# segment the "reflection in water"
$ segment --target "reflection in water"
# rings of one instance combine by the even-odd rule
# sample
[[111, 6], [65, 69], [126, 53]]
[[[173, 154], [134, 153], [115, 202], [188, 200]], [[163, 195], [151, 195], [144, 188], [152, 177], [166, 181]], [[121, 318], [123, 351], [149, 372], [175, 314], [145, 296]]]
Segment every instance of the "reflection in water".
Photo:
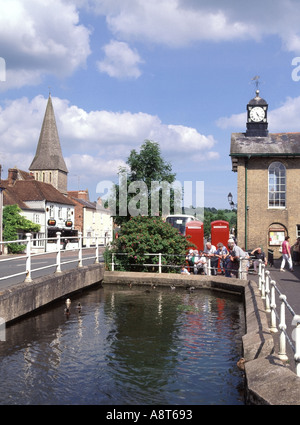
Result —
[[[8, 327], [6, 331], [6, 342], [0, 342], [0, 404], [142, 404], [146, 405], [155, 404], [175, 405], [182, 404], [243, 404], [243, 396], [239, 393], [243, 385], [243, 374], [236, 368], [236, 362], [241, 356], [241, 339], [244, 332], [244, 315], [242, 305], [237, 297], [203, 291], [191, 293], [158, 289], [147, 291], [142, 287], [107, 287], [95, 289], [73, 296], [70, 316], [64, 315], [64, 301], [59, 302], [35, 316], [31, 316]], [[80, 313], [76, 307], [76, 297], [83, 305]]]

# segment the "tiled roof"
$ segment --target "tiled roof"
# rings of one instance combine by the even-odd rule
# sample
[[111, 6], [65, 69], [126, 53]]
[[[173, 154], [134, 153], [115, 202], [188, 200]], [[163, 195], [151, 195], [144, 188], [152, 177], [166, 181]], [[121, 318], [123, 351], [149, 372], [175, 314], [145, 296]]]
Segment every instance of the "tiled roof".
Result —
[[60, 142], [52, 103], [50, 94], [48, 101], [42, 126], [39, 140], [35, 156], [29, 168], [29, 170], [33, 171], [38, 170], [59, 170], [68, 173], [68, 169], [67, 168], [62, 154]]
[[2, 181], [1, 184], [5, 188], [4, 193], [4, 205], [9, 205], [17, 203], [22, 209], [29, 208], [26, 204], [27, 201], [40, 201], [45, 200], [51, 202], [75, 206], [71, 199], [65, 196], [59, 191], [50, 184], [45, 183], [37, 181], [33, 179], [34, 180], [19, 180], [15, 181], [14, 185], [9, 185], [7, 180]]
[[250, 156], [271, 157], [300, 156], [300, 132], [295, 133], [271, 133], [266, 137], [247, 137], [245, 133], [233, 133], [231, 136], [231, 144], [230, 155], [232, 158], [233, 171], [237, 171], [236, 162], [238, 157], [252, 157]]
[[72, 199], [76, 202], [80, 204], [84, 207], [86, 207], [92, 209], [96, 209], [96, 203], [81, 199], [72, 197]]
[[231, 146], [230, 155], [246, 156], [251, 155], [267, 155], [271, 156], [276, 155], [300, 155], [300, 133], [273, 133], [268, 135], [268, 137], [246, 137], [245, 133], [233, 133], [231, 137]]

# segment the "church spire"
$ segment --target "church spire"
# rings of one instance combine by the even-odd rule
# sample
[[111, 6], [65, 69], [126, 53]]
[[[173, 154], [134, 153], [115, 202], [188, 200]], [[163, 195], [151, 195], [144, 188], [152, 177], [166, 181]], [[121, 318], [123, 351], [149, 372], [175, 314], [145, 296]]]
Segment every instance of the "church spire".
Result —
[[32, 172], [36, 179], [50, 183], [59, 190], [67, 194], [67, 175], [68, 171], [62, 153], [61, 146], [57, 129], [54, 111], [52, 103], [51, 95], [49, 92], [49, 96], [43, 122], [35, 156], [29, 168], [30, 171]]

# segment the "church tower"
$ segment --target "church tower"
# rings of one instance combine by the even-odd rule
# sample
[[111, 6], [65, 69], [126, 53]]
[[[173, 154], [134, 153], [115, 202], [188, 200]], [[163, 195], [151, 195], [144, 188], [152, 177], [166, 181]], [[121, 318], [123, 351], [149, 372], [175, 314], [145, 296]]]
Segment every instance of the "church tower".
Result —
[[51, 184], [58, 190], [64, 194], [67, 194], [67, 177], [68, 171], [63, 157], [59, 138], [56, 123], [51, 97], [50, 93], [49, 96], [48, 101], [40, 134], [39, 140], [35, 156], [29, 168], [30, 171], [36, 180]]

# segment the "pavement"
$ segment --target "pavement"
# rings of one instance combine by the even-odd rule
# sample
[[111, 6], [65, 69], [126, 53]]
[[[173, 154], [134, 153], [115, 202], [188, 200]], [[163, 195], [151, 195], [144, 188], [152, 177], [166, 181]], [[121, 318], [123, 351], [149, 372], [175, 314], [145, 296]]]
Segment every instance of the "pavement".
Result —
[[[294, 265], [294, 272], [289, 271], [287, 263], [284, 272], [280, 271], [281, 259], [276, 259], [273, 266], [267, 266], [266, 270], [269, 270], [271, 279], [275, 281], [280, 292], [286, 296], [286, 300], [296, 315], [300, 315], [300, 265]], [[287, 340], [286, 343], [286, 353], [288, 357], [287, 366], [295, 372], [294, 352]], [[291, 335], [294, 328], [292, 325], [292, 315], [286, 306], [286, 319], [287, 333], [295, 347], [295, 341], [293, 341]], [[276, 321], [278, 332], [273, 334], [276, 352], [279, 353], [279, 340], [280, 334], [279, 323], [279, 319], [276, 319]], [[279, 315], [281, 302], [276, 290], [276, 309]], [[257, 282], [258, 284], [258, 274], [253, 274], [250, 269], [248, 278]], [[268, 319], [270, 324], [270, 314], [267, 314]]]

